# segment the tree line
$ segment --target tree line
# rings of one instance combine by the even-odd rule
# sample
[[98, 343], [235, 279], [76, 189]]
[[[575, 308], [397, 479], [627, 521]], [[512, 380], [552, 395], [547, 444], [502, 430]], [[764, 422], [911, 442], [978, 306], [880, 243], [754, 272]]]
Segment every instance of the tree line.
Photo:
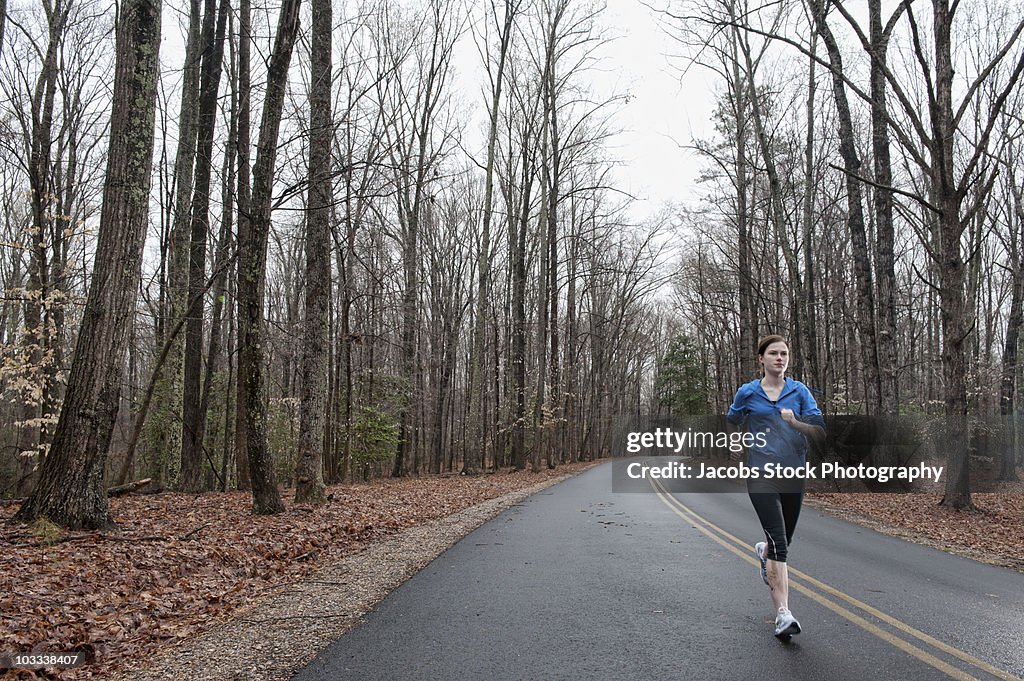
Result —
[[948, 472], [943, 504], [958, 508], [971, 506], [969, 453], [993, 431], [966, 417], [1002, 416], [996, 443], [999, 479], [1015, 481], [1020, 455], [1015, 429], [1021, 368], [1017, 360], [1024, 293], [1021, 245], [1024, 227], [1021, 192], [1022, 89], [1024, 17], [1019, 6], [990, 2], [868, 2], [855, 6], [830, 0], [803, 0], [762, 5], [741, 0], [692, 0], [661, 8], [664, 22], [683, 49], [688, 65], [709, 70], [717, 83], [714, 138], [694, 141], [694, 151], [705, 159], [705, 200], [680, 218], [689, 241], [676, 287], [677, 307], [694, 332], [694, 348], [708, 368], [707, 393], [716, 411], [724, 408], [738, 380], [754, 373], [750, 349], [760, 333], [779, 331], [791, 338], [796, 375], [818, 390], [831, 413], [871, 415], [882, 420], [917, 414], [933, 414]]
[[[658, 282], [660, 224], [632, 224], [627, 213], [629, 198], [611, 179], [614, 96], [593, 91], [589, 75], [607, 38], [600, 5], [569, 2], [367, 2], [342, 8], [329, 0], [288, 0], [257, 6], [247, 0], [190, 0], [179, 5], [142, 0], [122, 3], [117, 13], [75, 0], [51, 0], [38, 7], [8, 7], [2, 48], [5, 112], [3, 305], [0, 321], [4, 494], [27, 497], [18, 514], [85, 528], [110, 524], [105, 489], [147, 477], [156, 488], [189, 491], [251, 489], [257, 514], [283, 510], [279, 483], [289, 483], [302, 503], [324, 501], [324, 484], [363, 477], [550, 466], [600, 455], [608, 449], [613, 416], [636, 409], [650, 377], [651, 339], [660, 318], [651, 301]], [[183, 67], [158, 49], [178, 19], [183, 37]]]

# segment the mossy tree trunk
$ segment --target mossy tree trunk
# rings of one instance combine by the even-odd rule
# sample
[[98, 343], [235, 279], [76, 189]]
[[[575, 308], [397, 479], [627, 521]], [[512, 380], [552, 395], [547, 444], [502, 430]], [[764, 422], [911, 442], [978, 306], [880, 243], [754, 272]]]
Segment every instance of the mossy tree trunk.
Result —
[[30, 521], [42, 516], [68, 528], [102, 528], [112, 524], [104, 484], [104, 465], [119, 403], [125, 353], [134, 320], [148, 216], [160, 40], [161, 0], [125, 0], [120, 8], [116, 39], [117, 49], [108, 159], [94, 268], [63, 405], [50, 452], [42, 464], [38, 485], [16, 514], [16, 520]]
[[332, 67], [331, 58], [332, 9], [330, 0], [312, 0], [311, 79], [310, 83], [309, 188], [307, 203], [305, 251], [306, 265], [305, 315], [303, 332], [302, 371], [299, 447], [297, 469], [296, 502], [322, 503], [326, 501], [323, 476], [324, 430], [326, 417], [329, 338], [329, 303], [331, 291], [331, 240], [330, 221], [333, 192], [330, 151], [333, 139], [331, 100]]
[[267, 412], [265, 403], [264, 334], [263, 306], [265, 293], [266, 265], [278, 139], [291, 56], [298, 32], [300, 0], [285, 0], [281, 8], [275, 42], [268, 71], [268, 80], [261, 121], [256, 161], [252, 173], [253, 180], [251, 214], [241, 213], [239, 223], [238, 301], [239, 313], [239, 388], [238, 392], [239, 420], [237, 428], [245, 432], [246, 452], [253, 495], [253, 511], [257, 514], [270, 514], [282, 512], [284, 508], [277, 486], [272, 458], [267, 446]]

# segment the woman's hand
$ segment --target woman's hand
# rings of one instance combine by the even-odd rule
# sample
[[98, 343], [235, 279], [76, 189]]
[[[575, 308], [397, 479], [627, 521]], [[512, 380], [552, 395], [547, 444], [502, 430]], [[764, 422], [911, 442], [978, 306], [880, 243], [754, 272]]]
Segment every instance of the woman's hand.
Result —
[[816, 439], [820, 438], [824, 436], [824, 430], [819, 426], [806, 423], [797, 419], [792, 409], [784, 408], [780, 410], [780, 414], [783, 420], [798, 431], [806, 436]]

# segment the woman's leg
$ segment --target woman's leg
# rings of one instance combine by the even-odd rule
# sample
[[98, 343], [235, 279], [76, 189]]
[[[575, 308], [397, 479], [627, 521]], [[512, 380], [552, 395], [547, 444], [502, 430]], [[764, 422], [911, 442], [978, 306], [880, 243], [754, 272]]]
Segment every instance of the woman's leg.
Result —
[[781, 515], [784, 529], [786, 550], [783, 555], [781, 560], [767, 560], [767, 571], [773, 602], [776, 608], [788, 608], [788, 569], [786, 561], [788, 554], [788, 547], [792, 541], [802, 504], [803, 492], [786, 492], [778, 494], [779, 511]]
[[749, 496], [763, 528], [766, 539], [765, 555], [767, 566], [767, 574], [772, 599], [775, 609], [784, 608], [788, 610], [788, 573], [786, 563], [790, 535], [787, 525], [782, 497], [786, 495], [775, 492], [758, 492], [750, 491]]
[[788, 569], [786, 563], [769, 559], [767, 562], [767, 571], [771, 596], [775, 610], [784, 609], [788, 610]]
[[786, 492], [780, 494], [781, 511], [783, 515], [787, 546], [792, 543], [794, 533], [802, 505], [803, 495], [803, 490], [796, 492]]

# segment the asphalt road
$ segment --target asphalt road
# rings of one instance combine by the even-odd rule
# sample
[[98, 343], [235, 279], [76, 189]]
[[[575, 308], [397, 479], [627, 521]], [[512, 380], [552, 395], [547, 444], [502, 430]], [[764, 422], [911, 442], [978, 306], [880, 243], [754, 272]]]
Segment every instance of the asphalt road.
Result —
[[790, 553], [792, 610], [805, 630], [786, 644], [772, 636], [772, 609], [767, 589], [760, 580], [750, 545], [763, 537], [746, 494], [612, 493], [610, 463], [544, 490], [477, 529], [392, 593], [358, 627], [325, 649], [296, 680], [542, 680], [743, 679], [844, 681], [862, 679], [1018, 679], [1024, 676], [1024, 574], [945, 554], [830, 517], [805, 506]]

